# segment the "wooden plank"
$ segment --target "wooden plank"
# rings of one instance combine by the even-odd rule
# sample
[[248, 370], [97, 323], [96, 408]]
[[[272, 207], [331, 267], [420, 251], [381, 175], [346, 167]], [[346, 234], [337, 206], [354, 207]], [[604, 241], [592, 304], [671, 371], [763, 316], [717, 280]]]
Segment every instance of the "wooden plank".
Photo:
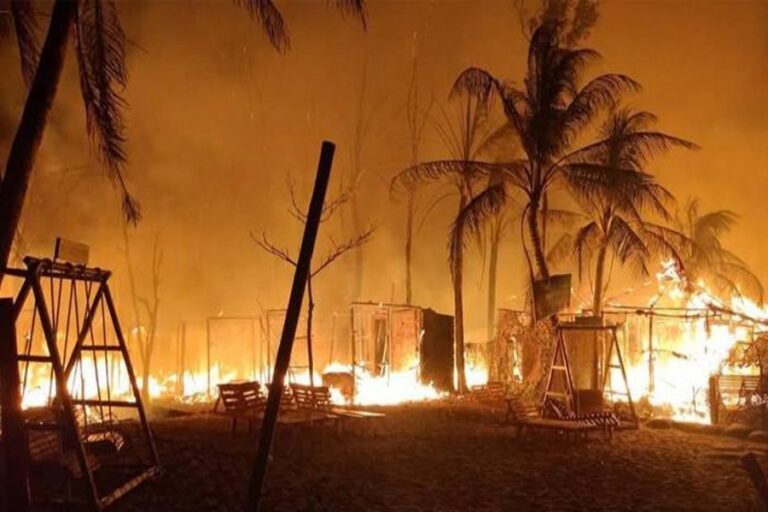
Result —
[[23, 362], [44, 363], [52, 363], [50, 356], [36, 355], [22, 355], [17, 355], [17, 361]]
[[103, 287], [104, 291], [104, 296], [117, 340], [118, 344], [121, 348], [123, 359], [133, 394], [135, 400], [138, 406], [137, 408], [143, 431], [151, 450], [153, 463], [156, 467], [159, 463], [159, 459], [155, 442], [146, 415], [146, 413], [138, 387], [135, 374], [130, 356], [114, 303], [107, 283], [105, 282]]
[[156, 476], [161, 472], [158, 466], [152, 466], [123, 484], [106, 496], [100, 500], [100, 506], [104, 509], [126, 494], [137, 487], [142, 483]]

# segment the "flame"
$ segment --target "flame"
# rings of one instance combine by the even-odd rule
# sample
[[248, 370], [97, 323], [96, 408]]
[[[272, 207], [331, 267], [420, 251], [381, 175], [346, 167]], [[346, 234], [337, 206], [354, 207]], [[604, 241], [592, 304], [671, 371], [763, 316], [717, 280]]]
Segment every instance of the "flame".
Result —
[[[686, 293], [687, 283], [684, 277], [679, 274], [673, 262], [666, 262], [657, 277], [660, 291], [651, 299], [651, 307], [655, 307], [662, 297], [667, 297], [684, 307], [687, 314], [693, 314], [693, 318], [680, 320], [680, 328], [675, 336], [655, 330], [652, 337], [653, 353], [649, 353], [646, 338], [641, 362], [627, 368], [627, 378], [633, 399], [644, 398], [653, 406], [671, 411], [671, 417], [676, 420], [703, 423], [710, 423], [708, 399], [710, 377], [718, 374], [726, 367], [729, 356], [738, 342], [750, 340], [752, 326], [743, 322], [714, 322], [706, 317], [711, 307], [723, 307], [751, 318], [762, 320], [768, 318], [768, 312], [745, 297], [734, 297], [727, 306], [710, 291], [703, 281], [697, 282], [693, 292]], [[728, 366], [727, 373], [754, 374], [755, 368], [735, 368]], [[611, 379], [612, 389], [621, 389], [621, 378], [614, 373]], [[653, 368], [653, 387], [651, 383], [651, 361]], [[735, 397], [723, 397], [732, 401]]]

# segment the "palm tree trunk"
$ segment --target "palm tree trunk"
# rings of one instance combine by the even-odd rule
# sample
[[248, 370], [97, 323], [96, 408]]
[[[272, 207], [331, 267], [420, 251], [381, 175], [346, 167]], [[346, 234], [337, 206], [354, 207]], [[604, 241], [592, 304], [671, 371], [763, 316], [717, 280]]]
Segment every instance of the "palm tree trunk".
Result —
[[529, 232], [534, 251], [534, 258], [536, 263], [538, 274], [537, 278], [548, 279], [550, 276], [543, 246], [543, 240], [540, 233], [540, 228], [538, 220], [539, 214], [539, 208], [538, 199], [532, 199], [530, 205], [530, 210], [528, 218]]
[[593, 302], [593, 315], [597, 317], [602, 316], [603, 302], [605, 264], [607, 252], [607, 245], [602, 244], [598, 250], [595, 274]]
[[7, 265], [14, 237], [20, 221], [24, 203], [36, 157], [43, 135], [48, 115], [51, 109], [57, 90], [65, 58], [68, 39], [76, 16], [77, 2], [66, 0], [56, 0], [52, 11], [50, 24], [41, 54], [38, 67], [28, 93], [21, 119], [10, 150], [0, 190], [0, 283], [2, 279], [2, 271]]
[[415, 201], [414, 192], [411, 190], [408, 195], [406, 232], [405, 255], [405, 272], [406, 281], [405, 283], [406, 293], [405, 304], [412, 304], [412, 252], [413, 228]]
[[492, 233], [489, 260], [488, 287], [487, 314], [487, 340], [490, 341], [494, 339], [495, 329], [496, 307], [497, 273], [499, 247], [501, 236], [501, 222], [497, 218], [492, 228]]
[[[461, 243], [455, 245], [455, 253], [452, 258], [454, 263], [452, 271], [454, 294], [454, 350], [455, 366], [458, 378], [458, 393], [464, 393], [467, 389], [465, 369], [463, 314], [463, 248]], [[462, 194], [459, 206], [459, 215], [466, 206], [467, 201], [466, 197]]]

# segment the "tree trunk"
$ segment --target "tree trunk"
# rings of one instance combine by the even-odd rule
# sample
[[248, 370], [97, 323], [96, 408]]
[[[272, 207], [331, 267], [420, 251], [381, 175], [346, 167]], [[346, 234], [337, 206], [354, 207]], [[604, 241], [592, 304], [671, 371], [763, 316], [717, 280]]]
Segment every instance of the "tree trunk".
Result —
[[497, 275], [498, 257], [501, 234], [501, 220], [496, 218], [492, 233], [489, 260], [488, 284], [487, 315], [487, 341], [493, 341], [495, 333], [496, 303]]
[[592, 310], [594, 316], [598, 317], [602, 315], [603, 306], [605, 262], [607, 253], [607, 246], [603, 243], [598, 250], [595, 274], [593, 302], [593, 306]]
[[[464, 393], [467, 389], [465, 367], [463, 315], [463, 248], [460, 243], [456, 245], [454, 257], [454, 267], [452, 271], [454, 294], [454, 348], [455, 366], [458, 378], [458, 393]], [[466, 205], [467, 199], [462, 195], [459, 207], [459, 213], [461, 213]]]
[[311, 272], [307, 279], [308, 310], [307, 313], [307, 348], [308, 360], [309, 382], [313, 388], [315, 384], [314, 379], [314, 364], [312, 338], [312, 330], [314, 303], [312, 287], [312, 278]]
[[543, 246], [543, 241], [540, 234], [540, 229], [538, 220], [539, 214], [539, 209], [538, 198], [530, 202], [530, 212], [528, 218], [529, 232], [534, 251], [534, 258], [536, 263], [538, 274], [537, 278], [544, 279], [548, 279], [550, 275]]
[[51, 109], [57, 90], [66, 53], [68, 39], [76, 15], [77, 5], [76, 1], [56, 0], [52, 11], [50, 24], [40, 57], [39, 64], [28, 93], [20, 122], [12, 143], [0, 189], [0, 283], [2, 279], [2, 271], [7, 265], [14, 237], [21, 218], [24, 202], [38, 150], [42, 139], [48, 115]]
[[413, 222], [415, 202], [414, 192], [412, 190], [408, 192], [406, 235], [405, 252], [405, 274], [406, 281], [405, 283], [406, 293], [405, 304], [411, 304], [413, 299], [412, 296], [412, 250], [413, 228]]

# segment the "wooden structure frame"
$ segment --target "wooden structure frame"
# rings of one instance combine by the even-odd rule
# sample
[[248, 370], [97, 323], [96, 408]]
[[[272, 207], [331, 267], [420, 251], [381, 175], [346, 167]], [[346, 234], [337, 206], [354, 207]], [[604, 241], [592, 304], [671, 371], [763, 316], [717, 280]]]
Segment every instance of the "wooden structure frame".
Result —
[[[606, 392], [607, 387], [611, 400], [616, 395], [625, 396], [630, 410], [633, 423], [636, 427], [639, 422], [631, 395], [622, 354], [618, 341], [617, 330], [619, 325], [613, 324], [583, 324], [575, 322], [561, 322], [556, 326], [555, 343], [552, 359], [547, 378], [542, 408], [548, 399], [561, 399], [565, 405], [567, 412], [571, 412], [577, 415], [581, 413], [578, 402], [575, 398], [575, 388], [573, 378], [573, 372], [565, 340], [564, 332], [569, 331], [593, 332], [596, 336], [602, 334], [608, 334], [607, 353], [603, 361], [603, 377], [599, 390], [602, 397]], [[610, 385], [611, 372], [619, 369], [624, 385], [624, 391], [615, 391]], [[562, 372], [564, 389], [560, 390], [554, 389], [555, 379], [553, 379], [555, 372]], [[612, 362], [615, 355], [617, 362]]]
[[[213, 344], [212, 341], [212, 328], [215, 323], [230, 322], [246, 322], [250, 324], [250, 329], [253, 343], [252, 366], [253, 375], [250, 377], [255, 380], [260, 377], [263, 381], [264, 358], [262, 342], [257, 335], [257, 326], [259, 322], [258, 316], [224, 316], [208, 317], [206, 320], [206, 366], [207, 378], [206, 395], [210, 398], [213, 384], [211, 371], [212, 367], [212, 360], [211, 356]], [[267, 350], [267, 369], [271, 363], [268, 343]]]
[[[17, 363], [50, 364], [52, 378], [57, 391], [51, 401], [57, 420], [53, 423], [27, 423], [26, 430], [42, 430], [58, 433], [75, 452], [80, 475], [85, 479], [87, 488], [86, 502], [92, 509], [99, 510], [109, 505], [140, 484], [159, 473], [158, 455], [151, 430], [149, 426], [132, 364], [108, 283], [111, 273], [105, 270], [55, 262], [48, 259], [25, 257], [26, 269], [9, 268], [4, 271], [6, 275], [24, 279], [13, 305], [13, 321], [17, 321], [31, 293], [34, 301], [34, 312], [38, 315], [48, 355], [17, 354]], [[131, 465], [130, 469], [136, 471], [133, 475], [105, 494], [101, 494], [80, 431], [77, 406], [84, 411], [86, 407], [132, 408], [136, 410], [140, 424], [140, 430], [149, 453], [149, 460], [142, 464]], [[108, 395], [107, 400], [102, 399], [100, 391], [98, 398], [73, 397], [67, 385], [84, 352], [116, 354], [122, 358], [129, 381], [133, 400], [114, 400]], [[52, 317], [59, 312], [49, 310], [42, 283], [43, 278], [64, 280], [70, 280], [70, 287], [80, 282], [96, 288], [85, 307], [83, 323], [76, 326], [77, 336], [68, 357], [59, 350], [57, 334]], [[107, 323], [105, 307], [117, 344], [106, 344], [106, 334], [102, 345], [97, 344], [92, 338], [92, 325], [100, 307], [103, 316], [103, 326], [106, 333]]]

